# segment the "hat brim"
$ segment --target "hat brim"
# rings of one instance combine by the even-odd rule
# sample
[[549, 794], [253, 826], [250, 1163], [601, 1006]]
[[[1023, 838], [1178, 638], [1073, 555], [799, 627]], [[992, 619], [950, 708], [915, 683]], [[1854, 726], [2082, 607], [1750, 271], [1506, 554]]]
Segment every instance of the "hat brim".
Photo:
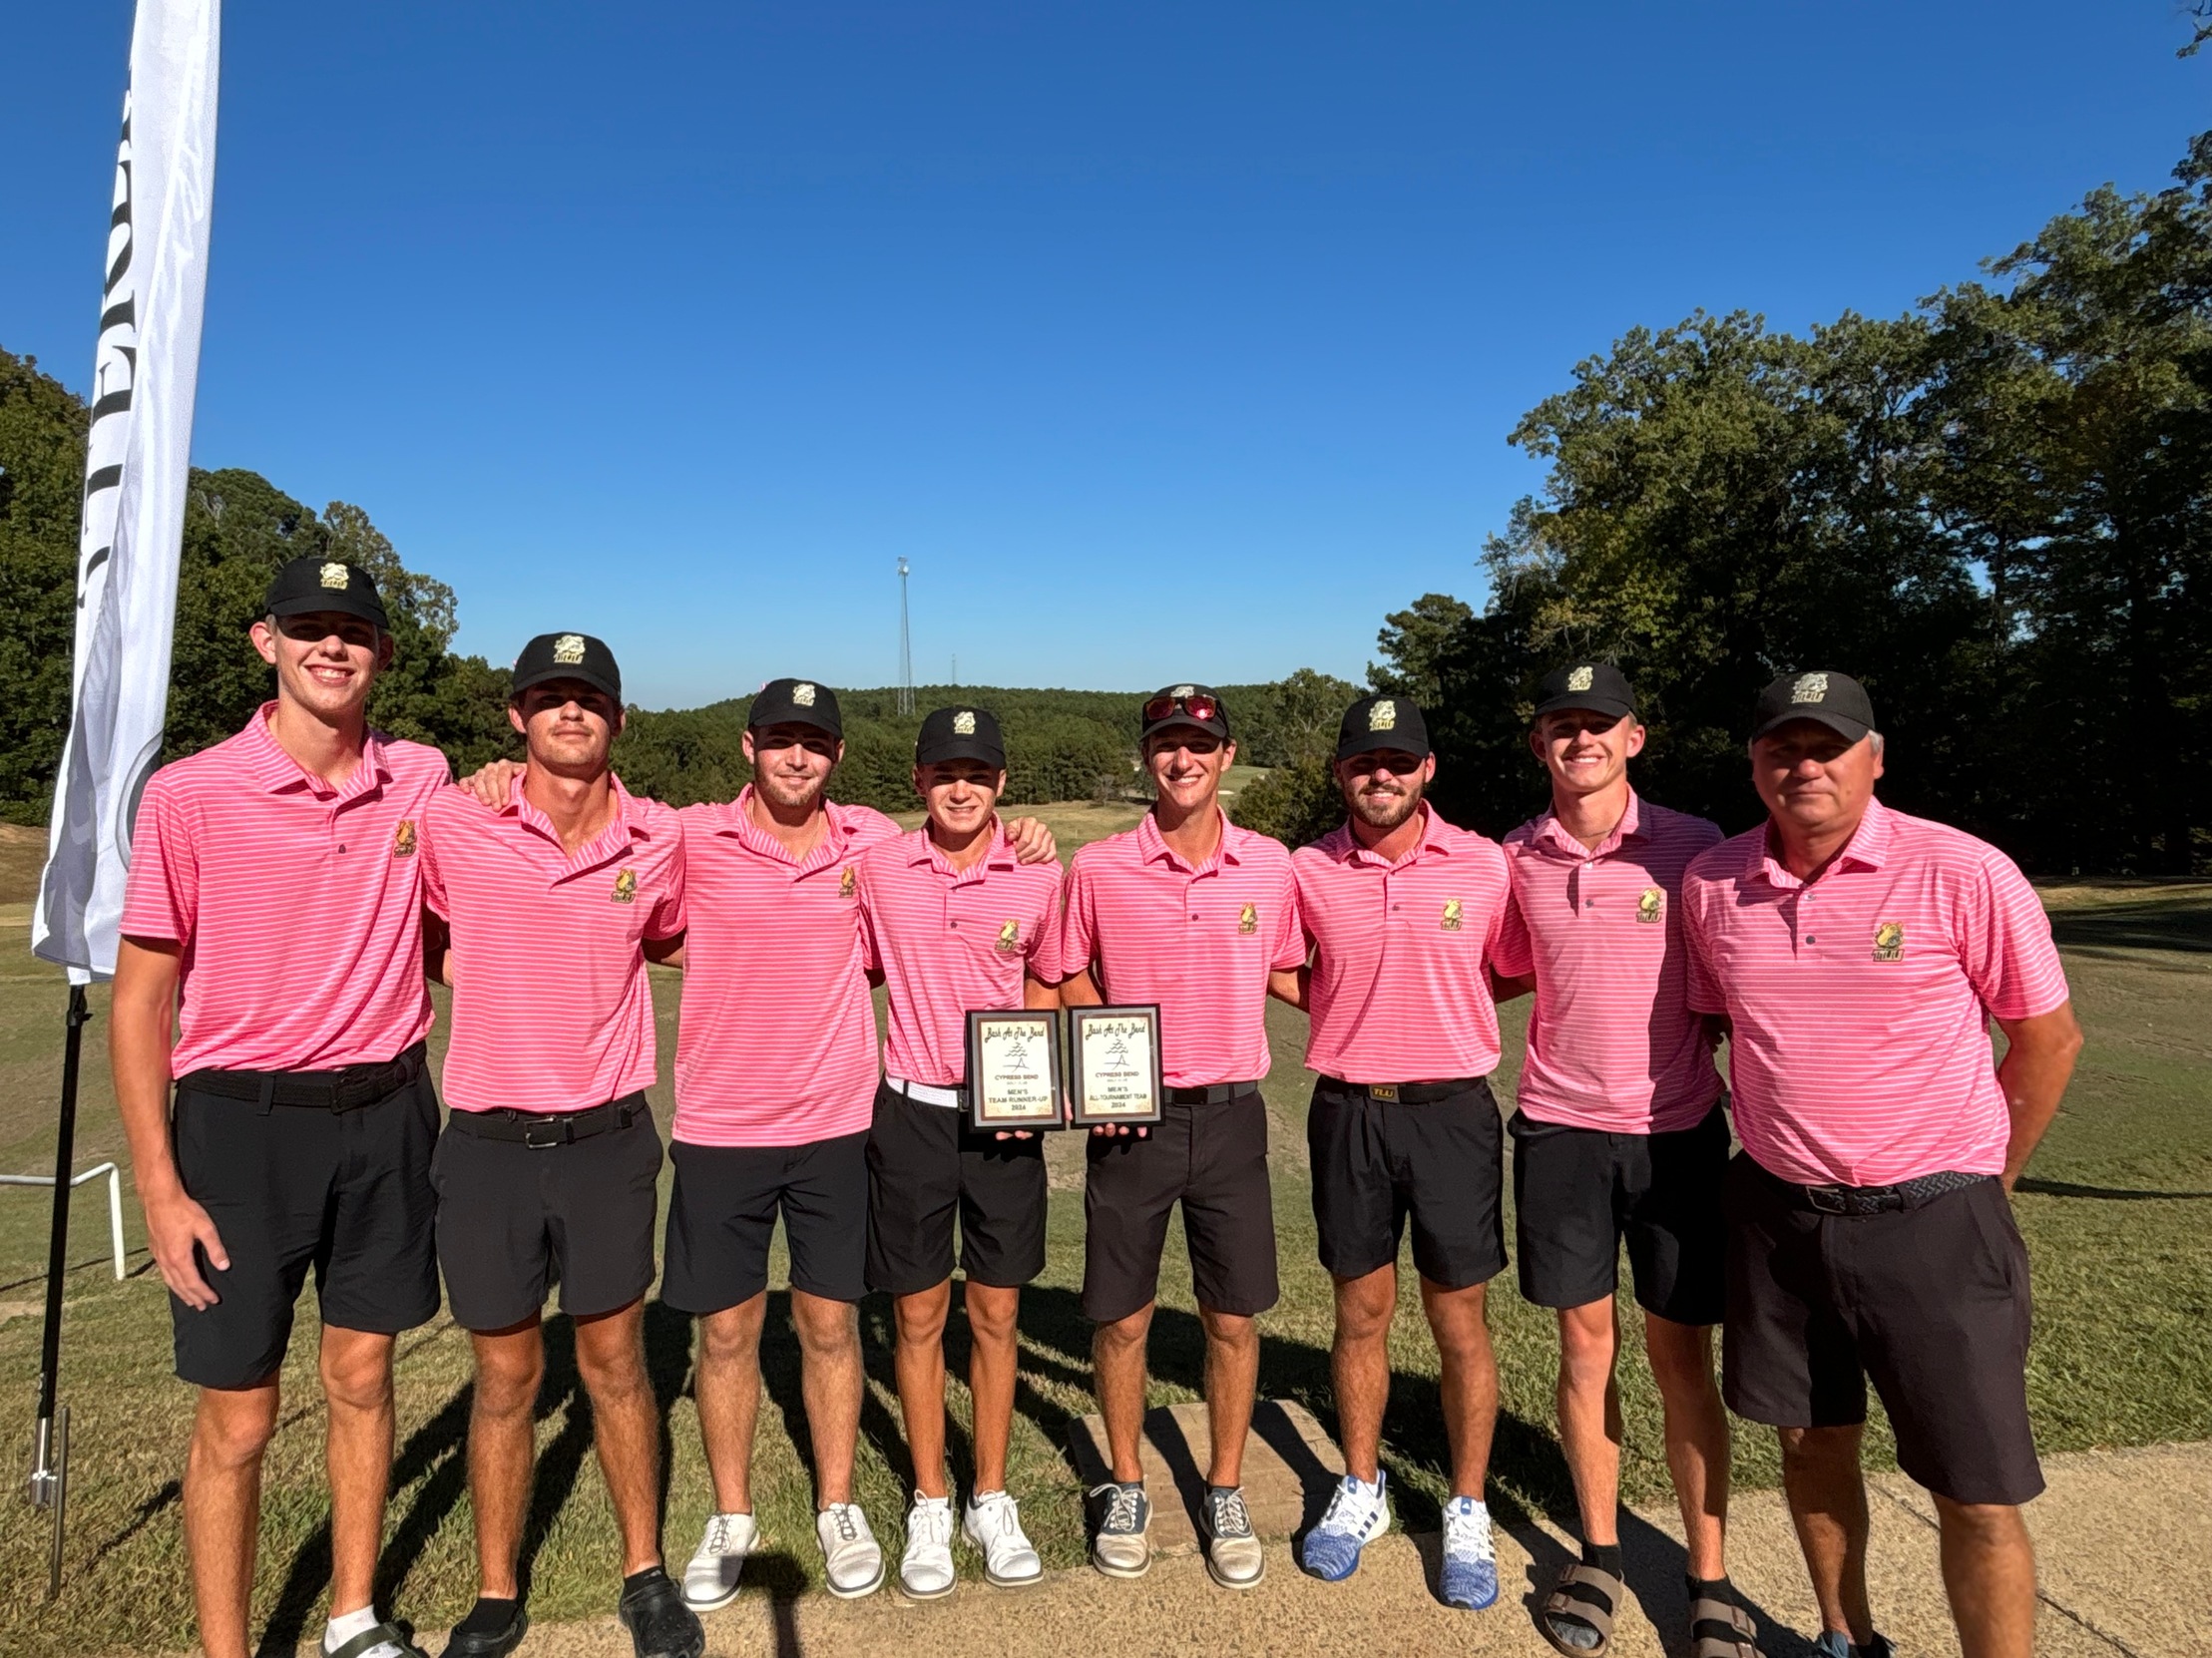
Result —
[[578, 664], [557, 664], [526, 676], [517, 676], [511, 687], [510, 700], [518, 700], [527, 691], [539, 685], [558, 680], [573, 680], [589, 685], [605, 694], [620, 707], [623, 701], [619, 682], [611, 682], [604, 675]]
[[368, 621], [386, 631], [391, 630], [388, 616], [379, 603], [343, 590], [331, 590], [325, 592], [296, 596], [269, 603], [266, 614], [280, 620], [297, 616], [327, 613], [344, 614]]
[[1537, 705], [1532, 716], [1533, 721], [1550, 713], [1570, 709], [1579, 709], [1608, 715], [1614, 719], [1636, 718], [1636, 710], [1632, 705], [1617, 698], [1600, 694], [1571, 692], [1552, 697]]
[[1362, 733], [1354, 739], [1339, 741], [1335, 757], [1339, 762], [1362, 755], [1387, 752], [1408, 755], [1418, 760], [1426, 760], [1433, 751], [1427, 740], [1416, 741], [1391, 737], [1389, 733]]
[[1808, 721], [1819, 724], [1856, 743], [1874, 731], [1874, 726], [1842, 714], [1808, 707], [1793, 707], [1757, 725], [1749, 740], [1756, 741], [1784, 725], [1798, 721]]
[[1003, 771], [1007, 766], [1004, 752], [975, 737], [957, 737], [923, 751], [918, 749], [915, 760], [916, 766], [926, 766], [957, 760], [974, 760]]

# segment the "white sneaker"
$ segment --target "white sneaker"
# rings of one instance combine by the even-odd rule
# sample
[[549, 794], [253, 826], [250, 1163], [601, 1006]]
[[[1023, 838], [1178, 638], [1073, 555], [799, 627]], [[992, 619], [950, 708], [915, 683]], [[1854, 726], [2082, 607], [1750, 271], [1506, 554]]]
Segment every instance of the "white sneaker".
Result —
[[872, 1593], [881, 1586], [885, 1577], [884, 1556], [858, 1503], [833, 1503], [817, 1514], [816, 1531], [824, 1558], [829, 1591], [838, 1598], [857, 1598]]
[[906, 1542], [900, 1570], [900, 1589], [912, 1599], [934, 1599], [950, 1594], [955, 1586], [956, 1574], [951, 1546], [953, 1521], [950, 1496], [930, 1498], [917, 1492], [906, 1518]]
[[696, 1611], [712, 1610], [728, 1605], [737, 1596], [742, 1567], [759, 1540], [755, 1517], [750, 1513], [711, 1513], [700, 1544], [684, 1569], [681, 1588], [685, 1603]]
[[1387, 1471], [1379, 1468], [1377, 1481], [1370, 1485], [1349, 1472], [1343, 1475], [1323, 1517], [1304, 1539], [1301, 1564], [1308, 1573], [1324, 1581], [1341, 1581], [1356, 1571], [1364, 1547], [1388, 1531], [1392, 1519], [1385, 1494]]
[[962, 1529], [966, 1539], [984, 1554], [986, 1580], [997, 1587], [1018, 1587], [1038, 1583], [1042, 1577], [1042, 1561], [1022, 1527], [1016, 1500], [1006, 1490], [973, 1494], [964, 1511]]

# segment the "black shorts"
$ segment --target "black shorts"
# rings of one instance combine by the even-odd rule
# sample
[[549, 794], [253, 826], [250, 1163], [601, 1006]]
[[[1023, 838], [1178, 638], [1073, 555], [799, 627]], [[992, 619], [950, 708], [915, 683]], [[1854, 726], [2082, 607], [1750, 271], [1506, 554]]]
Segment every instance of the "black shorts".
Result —
[[948, 1281], [953, 1270], [956, 1214], [960, 1233], [959, 1263], [970, 1281], [988, 1286], [1018, 1288], [1041, 1274], [1045, 1264], [1048, 1184], [1041, 1137], [1001, 1140], [968, 1127], [966, 1109], [916, 1101], [884, 1084], [879, 1084], [868, 1146], [868, 1288], [897, 1295], [915, 1294]]
[[1226, 1102], [1165, 1105], [1164, 1120], [1144, 1135], [1091, 1135], [1087, 1146], [1085, 1314], [1097, 1323], [1112, 1322], [1141, 1310], [1154, 1300], [1170, 1211], [1180, 1201], [1196, 1300], [1203, 1309], [1249, 1317], [1270, 1309], [1279, 1297], [1271, 1197], [1266, 1157], [1268, 1118], [1257, 1084], [1246, 1084]]
[[672, 1141], [668, 1150], [675, 1173], [665, 1235], [663, 1299], [680, 1312], [703, 1315], [737, 1306], [767, 1289], [770, 1239], [779, 1213], [784, 1221], [791, 1287], [823, 1299], [856, 1303], [866, 1294], [867, 1131], [797, 1145], [765, 1147], [724, 1147]]
[[1626, 1241], [1637, 1303], [1649, 1313], [1678, 1324], [1707, 1327], [1721, 1322], [1725, 1305], [1725, 1226], [1722, 1201], [1731, 1138], [1724, 1108], [1718, 1101], [1694, 1128], [1647, 1134], [1617, 1133], [1534, 1120], [1518, 1110], [1512, 1119], [1520, 1283], [1524, 1297], [1537, 1305], [1562, 1310], [1610, 1299], [1616, 1291], [1620, 1245]]
[[1856, 1217], [1813, 1213], [1781, 1182], [1740, 1153], [1728, 1173], [1727, 1315], [1724, 1332], [1723, 1391], [1727, 1406], [1746, 1419], [1782, 1427], [1842, 1427], [1864, 1422], [1869, 1377], [1889, 1416], [1903, 1471], [1937, 1494], [1962, 1503], [2021, 1504], [2043, 1488], [2027, 1411], [2024, 1376], [2031, 1321], [2028, 1260], [2000, 1183], [1992, 1177], [1906, 1209]]
[[[1360, 1278], [1396, 1261], [1406, 1223], [1411, 1219], [1413, 1261], [1420, 1275], [1443, 1288], [1458, 1289], [1489, 1281], [1507, 1265], [1502, 1220], [1503, 1140], [1499, 1111], [1486, 1077], [1447, 1084], [1420, 1084], [1421, 1099], [1375, 1099], [1365, 1090], [1322, 1076], [1313, 1093], [1307, 1121], [1313, 1203], [1322, 1265], [1337, 1279]], [[1450, 1088], [1442, 1097], [1427, 1097], [1438, 1088]]]
[[575, 1142], [538, 1146], [476, 1134], [469, 1112], [453, 1112], [436, 1149], [432, 1172], [438, 1195], [437, 1248], [453, 1319], [471, 1331], [503, 1331], [537, 1314], [557, 1280], [563, 1312], [580, 1319], [614, 1312], [641, 1298], [652, 1283], [662, 1146], [646, 1096], [640, 1091], [613, 1103], [632, 1120]]
[[395, 1334], [428, 1323], [439, 1310], [430, 1168], [439, 1125], [438, 1101], [426, 1067], [373, 1103], [341, 1111], [315, 1106], [270, 1104], [210, 1093], [179, 1081], [172, 1128], [178, 1168], [186, 1192], [209, 1212], [231, 1265], [216, 1271], [203, 1249], [195, 1251], [201, 1273], [220, 1300], [202, 1312], [171, 1295], [177, 1376], [202, 1388], [240, 1389], [259, 1384], [282, 1367], [297, 1299], [311, 1267], [325, 1325], [377, 1334]]

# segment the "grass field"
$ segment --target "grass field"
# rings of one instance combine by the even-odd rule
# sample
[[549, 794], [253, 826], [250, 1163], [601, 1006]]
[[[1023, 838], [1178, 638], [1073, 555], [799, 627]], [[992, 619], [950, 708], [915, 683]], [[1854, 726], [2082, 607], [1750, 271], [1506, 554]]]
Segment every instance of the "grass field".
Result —
[[[2039, 1318], [2029, 1381], [2041, 1445], [2052, 1451], [2212, 1437], [2212, 888], [2108, 883], [2046, 889], [2089, 1042], [2073, 1090], [2017, 1200], [2035, 1267]], [[52, 1609], [36, 1603], [46, 1530], [17, 1495], [0, 1502], [0, 1652], [180, 1650], [192, 1639], [176, 1478], [189, 1426], [189, 1393], [170, 1377], [166, 1301], [127, 1215], [134, 1277], [111, 1281], [100, 1186], [76, 1197], [62, 1387], [75, 1415], [75, 1476], [65, 1595]], [[379, 1595], [402, 1616], [429, 1626], [458, 1617], [474, 1595], [463, 1446], [469, 1384], [466, 1338], [443, 1321], [404, 1339], [399, 1367], [400, 1445]], [[1055, 1139], [1049, 1271], [1026, 1298], [1012, 1484], [1050, 1565], [1082, 1557], [1080, 1492], [1063, 1451], [1070, 1418], [1088, 1410], [1088, 1327], [1081, 1315], [1081, 1149], [1073, 1135]], [[525, 1548], [539, 1619], [602, 1613], [613, 1605], [614, 1537], [564, 1326], [548, 1323], [553, 1362], [539, 1409], [541, 1459]], [[1272, 1155], [1285, 1299], [1263, 1322], [1262, 1391], [1300, 1400], [1329, 1424], [1327, 1281], [1314, 1261], [1303, 1142], [1303, 1018], [1273, 1007]], [[295, 1334], [284, 1425], [270, 1452], [256, 1609], [278, 1651], [320, 1617], [327, 1570], [310, 1296]], [[1502, 1518], [1567, 1509], [1568, 1487], [1548, 1425], [1553, 1370], [1549, 1318], [1520, 1301], [1507, 1274], [1492, 1302], [1505, 1394], [1491, 1496]], [[27, 956], [20, 931], [0, 958], [0, 1170], [49, 1171], [64, 990], [59, 977]], [[762, 1589], [794, 1593], [816, 1577], [795, 1345], [781, 1306], [770, 1311], [757, 1486], [770, 1551], [747, 1576]], [[1446, 1461], [1433, 1351], [1409, 1293], [1397, 1339], [1387, 1450], [1404, 1521], [1434, 1528]], [[43, 1193], [0, 1190], [0, 1384], [19, 1412], [7, 1433], [27, 1452], [46, 1237]], [[708, 1489], [689, 1398], [687, 1321], [654, 1304], [647, 1323], [654, 1376], [668, 1413], [667, 1546], [680, 1561], [697, 1537]], [[862, 1306], [871, 1389], [864, 1416], [859, 1494], [893, 1551], [908, 1479], [890, 1371], [888, 1307], [879, 1297]], [[1158, 1402], [1196, 1398], [1201, 1348], [1179, 1246], [1172, 1246], [1152, 1352]], [[1664, 1496], [1655, 1396], [1633, 1360], [1623, 1366], [1626, 1493], [1634, 1500]], [[77, 1167], [122, 1154], [98, 1019], [90, 1030]], [[0, 928], [24, 928], [37, 839], [0, 848]], [[1133, 808], [1048, 807], [1064, 849], [1133, 822]], [[1751, 1485], [1776, 1479], [1770, 1436], [1746, 1429], [1737, 1437], [1736, 1477]], [[677, 982], [656, 973], [664, 1036], [663, 1123]], [[966, 1482], [965, 1389], [953, 1385], [955, 1476]], [[1519, 1071], [1520, 1015], [1510, 1009], [1501, 1098]]]

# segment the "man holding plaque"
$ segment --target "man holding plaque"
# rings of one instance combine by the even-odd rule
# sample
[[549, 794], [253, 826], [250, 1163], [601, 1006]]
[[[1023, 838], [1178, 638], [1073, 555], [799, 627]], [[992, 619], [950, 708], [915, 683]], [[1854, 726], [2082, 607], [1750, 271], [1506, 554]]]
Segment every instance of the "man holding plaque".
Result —
[[957, 1218], [971, 1346], [975, 1485], [960, 1515], [960, 1530], [984, 1556], [987, 1580], [998, 1586], [1032, 1585], [1043, 1573], [1005, 1482], [1017, 1370], [1016, 1325], [1021, 1289], [1044, 1269], [1048, 1188], [1041, 1139], [1027, 1126], [1039, 1101], [1057, 1127], [1060, 1114], [1050, 1024], [978, 1021], [1000, 1040], [982, 1040], [981, 1076], [968, 1069], [970, 1016], [1005, 1010], [1058, 1008], [1058, 994], [1032, 964], [1057, 970], [1063, 875], [1057, 861], [1021, 864], [994, 807], [1006, 784], [1006, 754], [995, 715], [974, 707], [947, 707], [926, 716], [916, 745], [914, 785], [929, 809], [925, 827], [872, 847], [859, 859], [857, 891], [865, 964], [886, 983], [890, 1021], [868, 1142], [867, 1283], [895, 1298], [897, 1382], [917, 1486], [907, 1522], [899, 1586], [913, 1598], [936, 1598], [954, 1588], [954, 1513], [946, 1466], [944, 1335], [949, 1316]]
[[1072, 862], [1060, 973], [1063, 1002], [1074, 1010], [1109, 1004], [1155, 1010], [1162, 1096], [1157, 1127], [1097, 1127], [1087, 1147], [1085, 1312], [1097, 1323], [1093, 1357], [1111, 1460], [1110, 1479], [1093, 1490], [1094, 1564], [1108, 1575], [1135, 1577], [1149, 1567], [1148, 1510], [1138, 1453], [1146, 1387], [1146, 1344], [1170, 1211], [1180, 1202], [1205, 1340], [1211, 1458], [1201, 1522], [1209, 1571], [1219, 1585], [1243, 1589], [1261, 1581], [1265, 1561], [1240, 1492], [1241, 1456], [1253, 1407], [1259, 1347], [1254, 1320], [1279, 1296], [1267, 1162], [1267, 1113], [1256, 1083], [1270, 1064], [1263, 1016], [1270, 987], [1295, 995], [1294, 970], [1304, 961], [1288, 853], [1278, 842], [1228, 823], [1218, 804], [1219, 781], [1236, 753], [1220, 698], [1206, 686], [1168, 686], [1143, 703], [1140, 743], [1157, 799], [1137, 828], [1085, 846]]
[[1443, 1366], [1440, 1389], [1453, 1464], [1453, 1494], [1445, 1504], [1441, 1592], [1447, 1603], [1475, 1610], [1494, 1604], [1499, 1586], [1484, 1484], [1498, 1406], [1498, 1373], [1486, 1323], [1486, 1283], [1506, 1266], [1501, 1207], [1503, 1132], [1487, 1077], [1501, 1056], [1491, 971], [1511, 900], [1508, 866], [1498, 843], [1448, 823], [1423, 797], [1435, 769], [1422, 711], [1412, 700], [1388, 695], [1360, 698], [1342, 717], [1334, 769], [1349, 821], [1292, 857], [1303, 934], [1315, 949], [1313, 967], [1296, 975], [1311, 1022], [1307, 1064], [1319, 1073], [1307, 1121], [1319, 1253], [1335, 1284], [1333, 1371], [1347, 1469], [1324, 1517], [1303, 1542], [1303, 1566], [1316, 1577], [1338, 1581], [1356, 1570], [1363, 1547], [1390, 1528], [1379, 1444], [1390, 1379], [1388, 1336], [1397, 1304], [1399, 1242], [1409, 1220], [1422, 1300]]

